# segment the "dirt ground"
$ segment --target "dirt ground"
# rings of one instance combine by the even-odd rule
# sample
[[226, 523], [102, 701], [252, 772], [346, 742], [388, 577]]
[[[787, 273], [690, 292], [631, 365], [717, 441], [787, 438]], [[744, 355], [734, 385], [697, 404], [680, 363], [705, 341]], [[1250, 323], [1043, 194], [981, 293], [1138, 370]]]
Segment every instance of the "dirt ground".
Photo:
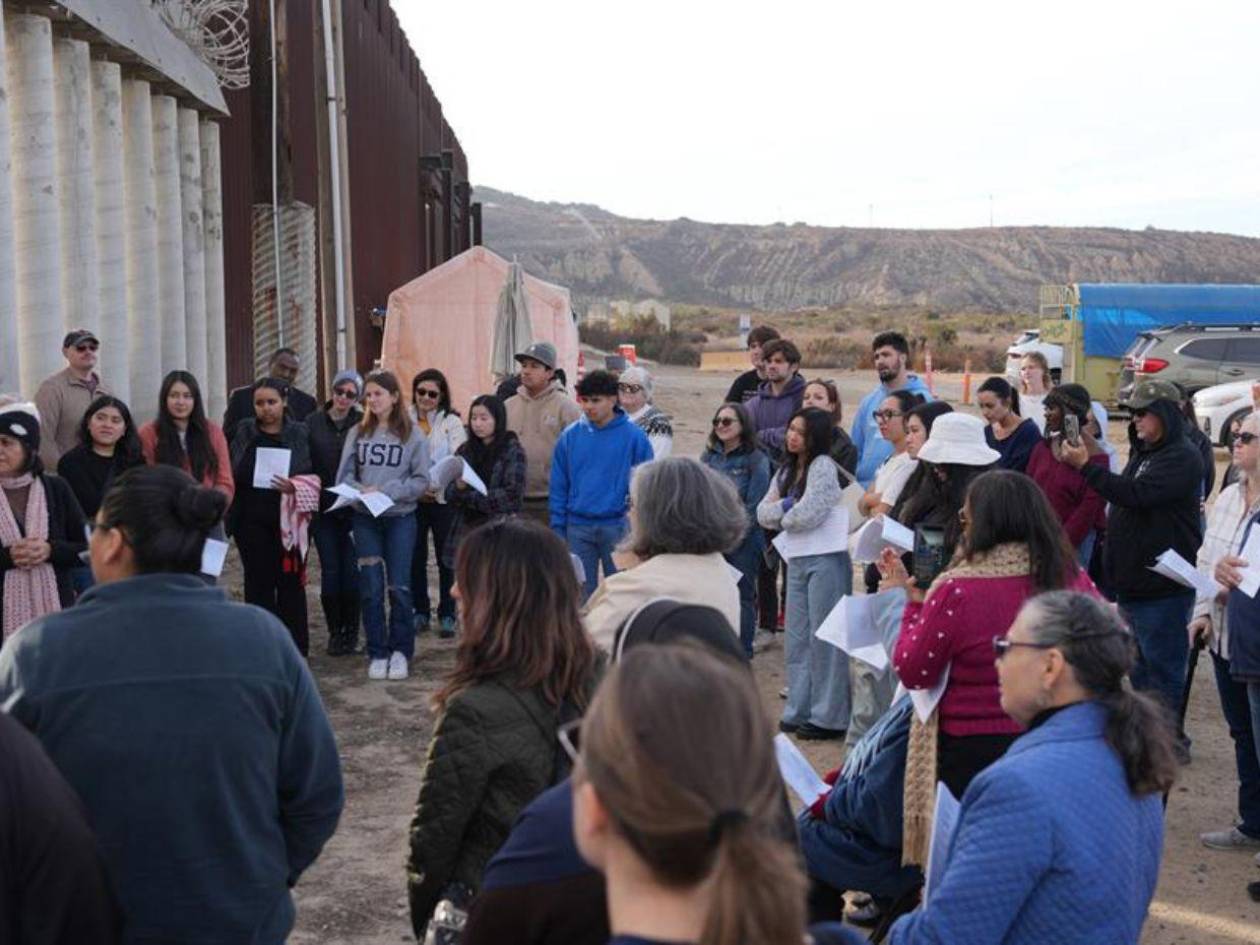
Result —
[[[453, 661], [454, 643], [426, 634], [418, 638], [412, 678], [402, 682], [367, 682], [365, 663], [359, 658], [330, 659], [322, 654], [325, 635], [315, 579], [309, 589], [312, 647], [311, 665], [339, 740], [348, 802], [337, 833], [295, 889], [299, 919], [290, 941], [299, 945], [373, 944], [411, 942], [403, 872], [408, 824], [419, 786], [421, 767], [434, 719], [429, 700]], [[1145, 945], [1228, 945], [1260, 941], [1260, 906], [1247, 900], [1245, 885], [1260, 878], [1251, 854], [1208, 851], [1197, 841], [1200, 832], [1229, 826], [1235, 817], [1236, 785], [1233, 751], [1220, 711], [1209, 660], [1205, 657], [1198, 667], [1186, 727], [1193, 740], [1193, 762], [1185, 768], [1170, 798], [1161, 878], [1142, 940]], [[659, 373], [656, 402], [675, 417], [675, 455], [699, 455], [711, 416], [733, 376], [664, 367]], [[753, 664], [767, 710], [776, 716], [782, 706], [776, 694], [783, 684], [782, 636], [765, 641]], [[847, 409], [875, 384], [871, 372], [813, 372], [836, 379]], [[816, 768], [823, 772], [842, 761], [839, 746], [813, 744], [804, 747]], [[956, 403], [961, 396], [960, 378], [937, 376], [937, 391]], [[1123, 444], [1123, 428], [1116, 422], [1108, 433], [1114, 443]], [[239, 569], [231, 570], [228, 584], [239, 593]], [[432, 593], [436, 595], [436, 573], [430, 574]]]

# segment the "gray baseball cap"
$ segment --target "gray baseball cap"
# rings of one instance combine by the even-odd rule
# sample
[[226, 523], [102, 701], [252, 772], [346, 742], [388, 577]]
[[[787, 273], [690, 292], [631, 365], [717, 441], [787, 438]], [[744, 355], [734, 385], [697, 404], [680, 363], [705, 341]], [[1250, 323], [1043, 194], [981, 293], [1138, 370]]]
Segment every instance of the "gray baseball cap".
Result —
[[515, 361], [520, 362], [524, 359], [531, 359], [537, 361], [554, 370], [556, 366], [557, 354], [553, 344], [546, 342], [536, 342], [521, 352], [515, 355]]

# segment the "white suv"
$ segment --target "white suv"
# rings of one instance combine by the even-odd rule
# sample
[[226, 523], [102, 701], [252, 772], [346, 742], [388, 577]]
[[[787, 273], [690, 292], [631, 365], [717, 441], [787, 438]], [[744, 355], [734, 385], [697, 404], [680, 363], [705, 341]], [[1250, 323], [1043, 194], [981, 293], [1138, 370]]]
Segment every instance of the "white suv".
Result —
[[1062, 346], [1041, 342], [1039, 329], [1025, 329], [1012, 345], [1007, 350], [1006, 378], [1012, 385], [1019, 385], [1019, 369], [1022, 358], [1029, 353], [1039, 352], [1046, 358], [1053, 382], [1057, 384], [1060, 380], [1064, 354]]
[[1214, 385], [1199, 391], [1192, 397], [1197, 423], [1213, 444], [1229, 449], [1232, 444], [1231, 424], [1253, 410], [1252, 386], [1255, 381], [1247, 380]]

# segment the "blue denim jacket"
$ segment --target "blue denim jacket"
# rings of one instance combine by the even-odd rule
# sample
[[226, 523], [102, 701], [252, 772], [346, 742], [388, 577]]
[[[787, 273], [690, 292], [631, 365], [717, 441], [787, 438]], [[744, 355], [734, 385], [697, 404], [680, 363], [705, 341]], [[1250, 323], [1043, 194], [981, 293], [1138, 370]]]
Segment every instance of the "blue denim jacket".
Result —
[[729, 454], [719, 449], [707, 448], [701, 458], [705, 465], [729, 478], [735, 486], [745, 507], [749, 525], [744, 541], [732, 557], [746, 554], [760, 554], [764, 547], [764, 538], [761, 528], [757, 525], [756, 510], [758, 504], [769, 489], [771, 474], [769, 457], [760, 449], [742, 447]]

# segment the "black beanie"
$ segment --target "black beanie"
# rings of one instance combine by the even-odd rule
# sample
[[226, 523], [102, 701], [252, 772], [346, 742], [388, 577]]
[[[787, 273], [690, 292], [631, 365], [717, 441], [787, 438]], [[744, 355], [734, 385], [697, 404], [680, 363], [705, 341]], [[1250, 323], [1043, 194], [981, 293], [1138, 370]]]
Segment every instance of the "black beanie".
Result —
[[33, 403], [25, 402], [14, 402], [0, 407], [0, 433], [21, 441], [28, 451], [28, 460], [38, 454], [40, 442], [40, 423], [37, 409]]
[[1074, 414], [1080, 420], [1084, 422], [1091, 408], [1091, 398], [1088, 390], [1083, 385], [1072, 383], [1066, 383], [1053, 388], [1045, 397], [1043, 403], [1060, 406], [1064, 411]]

